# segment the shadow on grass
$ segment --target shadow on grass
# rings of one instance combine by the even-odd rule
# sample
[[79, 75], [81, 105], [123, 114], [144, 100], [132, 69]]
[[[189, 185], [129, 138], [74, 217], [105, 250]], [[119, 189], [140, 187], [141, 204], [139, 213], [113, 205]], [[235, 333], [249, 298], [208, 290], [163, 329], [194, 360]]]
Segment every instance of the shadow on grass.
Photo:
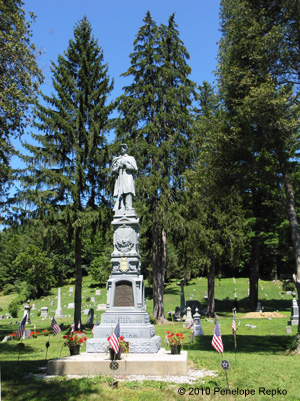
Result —
[[101, 388], [91, 385], [91, 382], [86, 378], [68, 380], [63, 380], [47, 381], [36, 375], [41, 374], [40, 367], [46, 367], [45, 361], [21, 361], [19, 362], [1, 362], [2, 380], [2, 395], [4, 399], [17, 401], [32, 400], [44, 400], [51, 399], [63, 401], [67, 401], [71, 399], [83, 399], [88, 398], [89, 395], [94, 394], [101, 399]]
[[[267, 354], [274, 353], [280, 353], [286, 351], [289, 346], [291, 345], [293, 338], [285, 336], [265, 336], [245, 335], [241, 335], [236, 337], [237, 345], [237, 352], [246, 353], [263, 353]], [[195, 338], [193, 343], [187, 344], [184, 347], [184, 349], [190, 351], [203, 350], [207, 351], [216, 352], [213, 348], [211, 344], [212, 339], [212, 335], [206, 335], [199, 337]], [[224, 351], [227, 353], [234, 353], [234, 340], [233, 335], [223, 335], [222, 339], [224, 346]]]
[[[264, 308], [264, 312], [283, 311], [291, 311], [292, 302], [291, 300], [279, 299], [269, 299], [267, 300], [265, 299], [261, 301], [261, 304]], [[222, 300], [215, 299], [215, 309], [218, 313], [221, 312], [228, 312], [233, 310], [234, 304], [234, 299], [227, 298]], [[237, 310], [238, 312], [247, 311], [249, 306], [248, 298], [246, 297], [238, 300], [238, 305]]]

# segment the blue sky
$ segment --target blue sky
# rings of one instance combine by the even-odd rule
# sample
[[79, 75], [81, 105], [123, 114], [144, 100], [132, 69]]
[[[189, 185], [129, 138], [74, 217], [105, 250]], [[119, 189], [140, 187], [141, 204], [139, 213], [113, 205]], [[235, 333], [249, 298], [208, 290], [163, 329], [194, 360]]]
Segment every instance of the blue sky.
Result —
[[68, 46], [69, 39], [73, 38], [73, 30], [76, 23], [86, 14], [92, 26], [94, 36], [103, 50], [105, 63], [108, 63], [110, 77], [115, 79], [115, 88], [111, 96], [115, 98], [121, 94], [126, 81], [119, 75], [127, 70], [130, 65], [129, 55], [133, 50], [133, 42], [139, 29], [143, 24], [143, 19], [148, 9], [158, 25], [168, 23], [169, 16], [175, 12], [175, 18], [181, 38], [190, 54], [189, 64], [192, 69], [191, 78], [199, 84], [205, 80], [210, 82], [214, 80], [213, 72], [216, 68], [218, 47], [217, 43], [220, 39], [219, 22], [219, 0], [23, 0], [25, 12], [31, 11], [35, 13], [37, 17], [36, 22], [32, 25], [33, 35], [32, 39], [39, 49], [43, 49], [44, 53], [38, 60], [46, 79], [42, 89], [44, 93], [50, 94], [52, 90], [51, 83], [50, 60], [56, 62], [58, 54], [62, 54]]

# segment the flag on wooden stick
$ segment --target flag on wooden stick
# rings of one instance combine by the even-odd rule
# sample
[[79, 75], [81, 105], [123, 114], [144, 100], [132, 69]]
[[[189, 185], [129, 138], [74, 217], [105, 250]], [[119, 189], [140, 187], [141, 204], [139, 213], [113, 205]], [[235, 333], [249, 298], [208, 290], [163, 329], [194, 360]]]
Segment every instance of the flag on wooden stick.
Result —
[[232, 333], [235, 334], [236, 332], [236, 324], [235, 317], [235, 313], [233, 314], [232, 329]]
[[16, 336], [17, 338], [21, 338], [23, 335], [25, 330], [25, 326], [27, 318], [27, 314], [24, 315], [26, 316], [24, 316], [22, 321], [21, 322], [17, 331]]
[[99, 325], [98, 318], [97, 319], [92, 329], [92, 333], [94, 336], [94, 331], [95, 327]]
[[50, 326], [53, 330], [53, 336], [54, 336], [60, 332], [61, 332], [61, 330], [59, 326], [54, 318], [54, 316], [51, 323], [51, 326]]
[[223, 353], [224, 349], [224, 348], [221, 335], [220, 328], [217, 318], [215, 318], [215, 319], [214, 333], [212, 341], [212, 345], [217, 352], [219, 353]]
[[118, 322], [112, 334], [108, 339], [109, 342], [115, 353], [116, 355], [119, 351], [119, 346], [120, 328], [120, 323]]

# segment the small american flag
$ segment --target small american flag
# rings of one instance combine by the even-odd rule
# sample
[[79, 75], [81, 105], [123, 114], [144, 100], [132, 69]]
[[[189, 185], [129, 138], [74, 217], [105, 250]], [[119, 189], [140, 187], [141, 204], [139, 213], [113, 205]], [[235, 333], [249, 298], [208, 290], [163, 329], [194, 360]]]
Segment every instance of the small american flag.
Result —
[[236, 332], [236, 327], [235, 314], [233, 315], [232, 328], [232, 333], [235, 334]]
[[217, 352], [219, 353], [223, 353], [224, 349], [221, 335], [219, 323], [218, 324], [217, 317], [215, 320], [214, 333], [212, 341], [212, 345]]
[[95, 327], [99, 325], [98, 319], [97, 319], [94, 325], [92, 330], [92, 334], [94, 335], [94, 331]]
[[192, 329], [194, 325], [194, 320], [192, 320], [189, 324], [187, 328], [188, 329]]
[[120, 328], [120, 323], [118, 322], [115, 328], [113, 333], [112, 334], [109, 338], [109, 342], [115, 353], [116, 355], [119, 351], [119, 346]]
[[54, 336], [60, 332], [61, 332], [61, 330], [57, 323], [55, 319], [53, 317], [51, 324], [51, 326], [50, 326], [53, 330], [53, 336]]
[[16, 334], [16, 337], [21, 338], [23, 335], [25, 330], [25, 326], [27, 318], [27, 314], [26, 313], [24, 317], [23, 318], [23, 319], [20, 324]]

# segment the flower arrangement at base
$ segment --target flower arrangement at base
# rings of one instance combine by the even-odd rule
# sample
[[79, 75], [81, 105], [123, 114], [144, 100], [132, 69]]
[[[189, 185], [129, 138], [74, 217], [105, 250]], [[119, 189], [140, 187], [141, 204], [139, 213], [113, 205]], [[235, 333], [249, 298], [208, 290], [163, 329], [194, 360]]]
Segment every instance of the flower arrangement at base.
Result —
[[72, 351], [76, 349], [77, 351], [78, 349], [78, 354], [80, 348], [87, 339], [82, 331], [75, 331], [72, 333], [70, 333], [62, 337], [67, 341], [64, 342], [64, 346], [67, 346], [72, 354]]
[[40, 334], [40, 332], [34, 331], [33, 330], [30, 334], [30, 337], [33, 338], [37, 338]]
[[122, 352], [127, 353], [129, 352], [129, 342], [125, 341], [124, 342], [124, 338], [125, 337], [121, 336], [119, 338], [119, 347]]
[[183, 334], [179, 333], [171, 333], [171, 335], [169, 331], [167, 331], [166, 341], [168, 345], [171, 350], [171, 353], [180, 353], [181, 348], [182, 344], [183, 346], [184, 338]]
[[44, 336], [49, 336], [51, 334], [51, 330], [47, 329], [44, 329], [42, 332]]
[[20, 340], [20, 337], [18, 337], [17, 338], [16, 333], [12, 333], [8, 335], [10, 336], [12, 340]]

